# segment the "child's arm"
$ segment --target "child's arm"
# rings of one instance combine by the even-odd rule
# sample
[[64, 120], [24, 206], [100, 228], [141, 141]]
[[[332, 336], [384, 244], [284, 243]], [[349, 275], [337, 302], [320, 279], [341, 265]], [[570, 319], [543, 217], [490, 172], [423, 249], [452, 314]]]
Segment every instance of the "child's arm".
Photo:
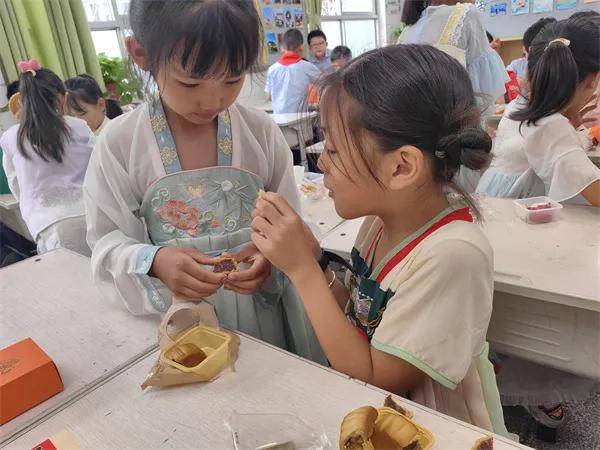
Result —
[[597, 180], [591, 184], [584, 189], [581, 193], [584, 198], [593, 206], [600, 206], [600, 180]]
[[[291, 278], [303, 302], [314, 329], [332, 367], [353, 377], [395, 392], [404, 393], [416, 384], [424, 374], [412, 365], [394, 356], [376, 349], [350, 324], [340, 307], [348, 298], [348, 292], [339, 284], [333, 292], [328, 285], [329, 281], [321, 271], [310, 247], [303, 239], [290, 239], [290, 236], [302, 236], [303, 226], [301, 218], [277, 195], [266, 193], [260, 201], [258, 206], [259, 210], [270, 210], [265, 216], [257, 215], [252, 225], [258, 232], [252, 235], [253, 241], [261, 251], [268, 258]], [[273, 218], [273, 211], [277, 212], [278, 216]], [[262, 203], [270, 203], [270, 208]]]

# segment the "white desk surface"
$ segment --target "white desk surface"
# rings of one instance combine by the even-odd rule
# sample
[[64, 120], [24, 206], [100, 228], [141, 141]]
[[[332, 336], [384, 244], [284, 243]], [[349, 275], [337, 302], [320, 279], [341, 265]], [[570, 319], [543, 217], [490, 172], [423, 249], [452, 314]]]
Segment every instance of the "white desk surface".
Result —
[[307, 121], [312, 120], [316, 118], [318, 113], [313, 111], [306, 113], [295, 113], [273, 114], [269, 114], [274, 121], [281, 127], [291, 127]]
[[130, 364], [154, 349], [157, 341], [157, 319], [136, 317], [124, 309], [112, 304], [101, 296], [92, 283], [89, 259], [61, 249], [28, 259], [0, 270], [0, 349], [28, 337], [32, 338], [56, 363], [64, 385], [65, 390], [0, 427], [0, 443], [39, 415], [48, 413], [54, 408], [79, 395], [100, 380], [107, 377], [121, 366]]
[[336, 213], [332, 198], [327, 197], [317, 200], [310, 200], [301, 194], [304, 218], [310, 222], [314, 232], [314, 228], [318, 229], [319, 235], [316, 235], [317, 239], [322, 238], [345, 221]]
[[[233, 449], [231, 433], [224, 425], [234, 411], [247, 414], [284, 413], [295, 415], [318, 432], [325, 432], [332, 444], [337, 449], [339, 427], [344, 415], [354, 408], [369, 404], [378, 406], [382, 404], [386, 393], [252, 339], [242, 336], [240, 354], [235, 373], [228, 373], [211, 383], [141, 391], [140, 386], [157, 356], [156, 352], [130, 368], [10, 444], [6, 449], [19, 449], [30, 448], [60, 431], [68, 430], [82, 449], [170, 448]], [[402, 402], [414, 412], [416, 420], [434, 433], [436, 440], [435, 449], [470, 449], [475, 440], [484, 434], [478, 429], [410, 402]], [[494, 449], [528, 448], [497, 437], [494, 443]]]
[[7, 210], [11, 210], [16, 209], [19, 207], [19, 203], [16, 199], [12, 194], [3, 194], [1, 195], [0, 196], [0, 208], [6, 209]]
[[[484, 230], [494, 250], [495, 262], [495, 290], [508, 293], [594, 311], [600, 311], [600, 208], [583, 206], [565, 205], [556, 221], [546, 224], [528, 225], [515, 215], [512, 200], [487, 198], [480, 203], [484, 221]], [[348, 258], [363, 219], [341, 223], [320, 242], [323, 248], [337, 253]]]

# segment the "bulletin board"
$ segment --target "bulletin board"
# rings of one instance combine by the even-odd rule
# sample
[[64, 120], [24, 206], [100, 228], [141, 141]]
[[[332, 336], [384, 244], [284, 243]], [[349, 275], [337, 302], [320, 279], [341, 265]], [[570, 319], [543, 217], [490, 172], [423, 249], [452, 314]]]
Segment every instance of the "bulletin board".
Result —
[[542, 17], [553, 17], [559, 20], [567, 18], [572, 14], [578, 11], [593, 10], [600, 12], [600, 0], [486, 0], [483, 6], [484, 24], [486, 29], [495, 37], [505, 38], [512, 37], [521, 37], [527, 28]]
[[307, 34], [307, 21], [304, 8], [301, 0], [256, 0], [257, 7], [263, 24], [264, 34], [264, 62], [269, 65], [275, 63], [281, 56], [281, 46], [284, 33], [288, 30], [294, 28], [299, 29], [302, 33], [306, 41]]

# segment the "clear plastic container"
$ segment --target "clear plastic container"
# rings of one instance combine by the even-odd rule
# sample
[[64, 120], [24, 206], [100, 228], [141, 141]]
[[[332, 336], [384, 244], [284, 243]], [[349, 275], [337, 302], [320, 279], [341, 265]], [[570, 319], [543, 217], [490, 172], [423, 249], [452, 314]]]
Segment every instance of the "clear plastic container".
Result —
[[562, 205], [548, 197], [540, 196], [541, 197], [536, 197], [514, 200], [515, 211], [518, 217], [529, 224], [539, 224], [551, 222], [555, 219], [558, 213], [562, 208]]

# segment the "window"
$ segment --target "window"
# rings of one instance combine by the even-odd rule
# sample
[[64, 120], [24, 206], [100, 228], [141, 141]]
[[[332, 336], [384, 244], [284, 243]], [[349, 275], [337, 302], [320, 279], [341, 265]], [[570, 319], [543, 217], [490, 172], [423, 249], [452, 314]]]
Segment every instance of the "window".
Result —
[[124, 36], [129, 23], [127, 17], [130, 0], [83, 0], [83, 4], [91, 31], [92, 37], [97, 54], [104, 53], [110, 57], [122, 57], [126, 54], [124, 46]]
[[338, 45], [346, 45], [352, 50], [353, 56], [357, 56], [378, 46], [377, 15], [376, 0], [322, 0], [322, 15], [321, 29], [327, 36], [329, 48], [332, 48]]

